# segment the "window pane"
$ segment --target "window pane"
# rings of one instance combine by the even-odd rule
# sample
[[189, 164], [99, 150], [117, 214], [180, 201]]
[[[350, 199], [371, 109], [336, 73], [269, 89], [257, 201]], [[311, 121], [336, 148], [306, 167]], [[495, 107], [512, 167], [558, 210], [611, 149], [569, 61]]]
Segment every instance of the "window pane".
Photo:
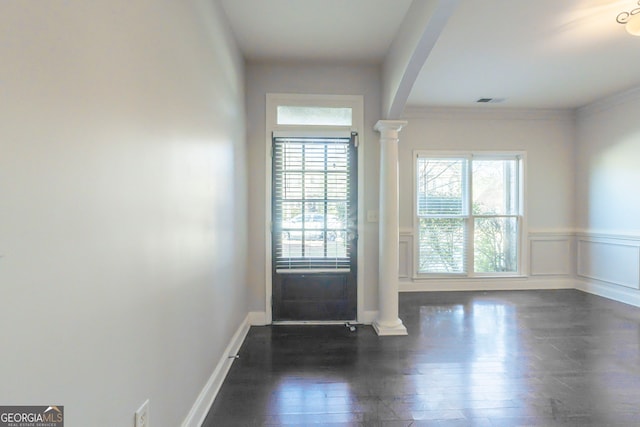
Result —
[[327, 210], [327, 225], [328, 229], [335, 230], [345, 230], [348, 224], [347, 219], [349, 206], [347, 201], [341, 201], [339, 202], [326, 202]]
[[466, 167], [467, 161], [463, 159], [435, 159], [419, 158], [417, 163], [418, 171], [418, 216], [435, 215], [461, 215], [465, 214], [464, 201], [466, 190]]
[[421, 218], [419, 224], [419, 262], [418, 273], [462, 273], [465, 269], [465, 224], [463, 219], [453, 218]]
[[290, 143], [285, 147], [283, 147], [281, 155], [283, 164], [283, 168], [289, 170], [301, 170], [303, 162], [303, 152], [304, 146], [301, 144]]
[[320, 145], [306, 145], [303, 151], [304, 161], [304, 166], [305, 170], [324, 170], [326, 165], [326, 146]]
[[302, 199], [302, 190], [303, 188], [302, 184], [303, 174], [299, 172], [290, 172], [288, 173], [283, 173], [281, 185], [282, 185], [282, 196], [281, 196], [283, 200], [290, 199], [297, 200]]
[[282, 125], [313, 125], [336, 126], [352, 126], [352, 108], [317, 107], [301, 106], [277, 106], [277, 124]]
[[474, 272], [481, 273], [517, 272], [518, 224], [517, 218], [513, 217], [495, 217], [491, 218], [475, 218], [474, 223]]
[[327, 173], [327, 199], [347, 199], [349, 181], [348, 180], [347, 173]]
[[518, 204], [517, 183], [518, 177], [517, 164], [517, 160], [512, 159], [508, 160], [474, 160], [472, 168], [473, 192], [473, 215], [514, 215], [518, 213]]
[[348, 146], [340, 145], [335, 144], [327, 147], [327, 170], [334, 171], [348, 171], [348, 158], [346, 152], [348, 150]]
[[306, 173], [304, 176], [304, 186], [305, 199], [318, 199], [323, 200], [325, 195], [325, 173]]

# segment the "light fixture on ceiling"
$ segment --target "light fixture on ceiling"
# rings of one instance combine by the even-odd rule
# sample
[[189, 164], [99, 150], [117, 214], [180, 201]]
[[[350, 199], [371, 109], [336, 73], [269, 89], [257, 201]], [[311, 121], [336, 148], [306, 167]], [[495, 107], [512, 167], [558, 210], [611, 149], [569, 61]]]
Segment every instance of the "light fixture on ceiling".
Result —
[[[627, 32], [631, 34], [636, 36], [640, 36], [640, 7], [637, 7], [628, 12], [622, 12], [617, 16], [616, 21], [621, 24], [625, 25]], [[640, 6], [640, 0], [638, 2], [638, 6]]]

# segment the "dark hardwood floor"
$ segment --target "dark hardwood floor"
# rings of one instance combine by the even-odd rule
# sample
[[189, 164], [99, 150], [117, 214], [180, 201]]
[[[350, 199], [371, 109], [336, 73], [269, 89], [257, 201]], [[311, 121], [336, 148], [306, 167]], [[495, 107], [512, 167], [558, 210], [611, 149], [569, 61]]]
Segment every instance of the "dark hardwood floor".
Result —
[[536, 291], [405, 293], [400, 295], [400, 314], [410, 334], [404, 337], [377, 337], [371, 327], [359, 326], [354, 333], [342, 326], [280, 326], [252, 327], [203, 426], [391, 426], [478, 426], [497, 427], [534, 426], [640, 426], [640, 309], [573, 290]]

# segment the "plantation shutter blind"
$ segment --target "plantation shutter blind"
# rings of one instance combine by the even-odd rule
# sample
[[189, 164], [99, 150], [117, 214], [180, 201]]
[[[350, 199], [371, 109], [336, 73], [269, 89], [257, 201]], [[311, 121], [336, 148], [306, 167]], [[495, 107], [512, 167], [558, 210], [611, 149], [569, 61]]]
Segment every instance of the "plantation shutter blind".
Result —
[[417, 162], [418, 175], [417, 208], [417, 213], [419, 224], [419, 260], [418, 273], [464, 273], [466, 266], [466, 232], [468, 212], [468, 189], [467, 180], [468, 160], [463, 158], [424, 158], [418, 157]]
[[273, 250], [274, 266], [277, 272], [299, 272], [303, 270], [350, 271], [351, 247], [349, 214], [352, 210], [350, 195], [350, 175], [352, 171], [351, 145], [354, 137], [343, 131], [342, 135], [318, 137], [280, 136], [273, 134], [273, 221], [274, 245]]

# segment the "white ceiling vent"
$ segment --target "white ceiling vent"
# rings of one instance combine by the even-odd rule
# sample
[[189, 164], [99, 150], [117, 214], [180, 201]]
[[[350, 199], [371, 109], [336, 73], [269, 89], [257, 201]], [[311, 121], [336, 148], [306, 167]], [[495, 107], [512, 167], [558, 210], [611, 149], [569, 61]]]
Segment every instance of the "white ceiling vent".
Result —
[[505, 101], [507, 99], [505, 98], [480, 98], [478, 99], [477, 99], [476, 103], [501, 103]]

